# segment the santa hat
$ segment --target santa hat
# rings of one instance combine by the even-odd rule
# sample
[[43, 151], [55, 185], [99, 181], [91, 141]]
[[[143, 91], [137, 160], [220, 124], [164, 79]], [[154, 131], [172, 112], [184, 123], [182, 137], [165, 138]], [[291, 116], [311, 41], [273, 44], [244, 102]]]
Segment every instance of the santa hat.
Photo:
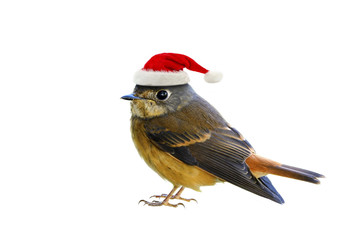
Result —
[[182, 70], [184, 68], [204, 74], [204, 78], [206, 82], [213, 83], [219, 82], [222, 78], [222, 73], [218, 72], [213, 72], [206, 69], [201, 66], [189, 57], [181, 54], [169, 53], [162, 53], [154, 56], [145, 64], [144, 68], [136, 72], [134, 77], [134, 81], [137, 85], [148, 86], [170, 86], [187, 84], [190, 80], [188, 74]]

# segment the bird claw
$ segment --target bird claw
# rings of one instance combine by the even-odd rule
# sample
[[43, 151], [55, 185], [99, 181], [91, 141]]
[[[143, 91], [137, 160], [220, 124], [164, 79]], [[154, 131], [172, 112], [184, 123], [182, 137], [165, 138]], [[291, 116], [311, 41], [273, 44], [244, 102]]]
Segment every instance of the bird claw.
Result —
[[[175, 199], [185, 201], [187, 202], [194, 201], [197, 203], [199, 202], [196, 199], [192, 198], [188, 199], [176, 196], [177, 195], [172, 195], [170, 199]], [[165, 194], [160, 194], [162, 195], [154, 195], [149, 198], [165, 198], [169, 195]]]
[[148, 203], [148, 202], [144, 200], [140, 200], [138, 203], [138, 205], [142, 202], [144, 202], [144, 205]]
[[182, 203], [178, 203], [173, 206], [176, 207], [177, 207], [181, 205], [182, 206], [185, 208], [185, 205]]
[[149, 197], [151, 198], [166, 198], [167, 196], [167, 194], [162, 194], [160, 195], [155, 195]]
[[185, 205], [183, 203], [171, 204], [168, 202], [164, 202], [164, 201], [162, 202], [154, 200], [155, 201], [149, 202], [145, 200], [141, 200], [137, 203], [140, 204], [142, 202], [144, 202], [144, 207], [145, 205], [152, 206], [167, 206], [177, 208], [179, 206], [183, 206], [185, 209]]

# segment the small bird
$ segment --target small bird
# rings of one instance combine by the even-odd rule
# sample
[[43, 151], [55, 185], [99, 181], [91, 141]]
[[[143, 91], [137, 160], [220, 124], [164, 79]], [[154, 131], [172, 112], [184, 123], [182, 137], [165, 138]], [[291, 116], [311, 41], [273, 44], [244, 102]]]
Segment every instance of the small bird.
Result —
[[162, 53], [154, 56], [146, 63], [144, 67], [135, 74], [134, 81], [136, 85], [132, 94], [121, 97], [131, 101], [131, 132], [134, 143], [139, 153], [148, 165], [163, 178], [173, 183], [173, 188], [169, 194], [155, 195], [151, 197], [164, 198], [163, 201], [152, 201], [140, 200], [150, 206], [165, 206], [176, 207], [184, 203], [171, 204], [169, 200], [174, 199], [188, 201], [195, 200], [180, 197], [185, 187], [199, 191], [201, 186], [213, 185], [218, 182], [228, 182], [253, 193], [281, 204], [285, 202], [266, 175], [272, 174], [318, 184], [321, 174], [303, 169], [282, 164], [256, 154], [249, 142], [234, 128], [226, 121], [214, 107], [196, 93], [188, 83], [189, 79], [188, 74], [182, 69], [187, 69], [205, 74], [204, 79], [211, 83], [220, 81], [222, 77], [221, 73], [209, 71], [201, 66], [192, 59], [185, 55], [172, 53]]

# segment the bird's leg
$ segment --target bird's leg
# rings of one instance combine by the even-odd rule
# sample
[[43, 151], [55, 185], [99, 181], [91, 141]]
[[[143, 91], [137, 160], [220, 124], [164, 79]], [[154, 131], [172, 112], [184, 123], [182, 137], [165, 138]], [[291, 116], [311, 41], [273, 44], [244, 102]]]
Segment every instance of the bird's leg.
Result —
[[[139, 203], [142, 202], [144, 202], [144, 205], [153, 206], [163, 206], [178, 207], [179, 205], [183, 205], [181, 206], [185, 207], [183, 203], [174, 204], [170, 204], [169, 201], [178, 187], [176, 186], [174, 186], [170, 193], [168, 195], [167, 194], [165, 198], [162, 202], [158, 201], [155, 201], [149, 202], [145, 200], [140, 200]], [[161, 196], [163, 196], [162, 194]]]
[[[178, 192], [174, 195], [172, 195], [171, 194], [170, 199], [174, 199], [181, 200], [189, 202], [192, 201], [196, 201], [197, 204], [197, 200], [192, 198], [188, 199], [184, 198], [181, 197], [182, 192], [184, 191], [184, 187], [182, 186]], [[161, 195], [154, 195], [149, 198], [153, 198], [151, 197], [159, 198], [165, 198], [169, 197], [169, 195], [163, 194]]]
[[184, 198], [181, 197], [182, 192], [184, 191], [184, 187], [182, 186], [178, 192], [172, 197], [172, 199], [176, 199], [185, 201], [189, 202], [192, 201], [196, 201], [197, 204], [197, 200], [192, 198], [188, 199]]

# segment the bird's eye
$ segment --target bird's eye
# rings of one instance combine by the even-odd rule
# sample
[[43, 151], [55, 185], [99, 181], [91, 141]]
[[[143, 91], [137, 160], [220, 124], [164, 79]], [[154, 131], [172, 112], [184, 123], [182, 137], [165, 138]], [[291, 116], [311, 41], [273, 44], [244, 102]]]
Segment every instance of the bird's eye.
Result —
[[167, 91], [165, 90], [161, 90], [157, 92], [156, 96], [159, 100], [163, 100], [167, 99], [169, 95]]

